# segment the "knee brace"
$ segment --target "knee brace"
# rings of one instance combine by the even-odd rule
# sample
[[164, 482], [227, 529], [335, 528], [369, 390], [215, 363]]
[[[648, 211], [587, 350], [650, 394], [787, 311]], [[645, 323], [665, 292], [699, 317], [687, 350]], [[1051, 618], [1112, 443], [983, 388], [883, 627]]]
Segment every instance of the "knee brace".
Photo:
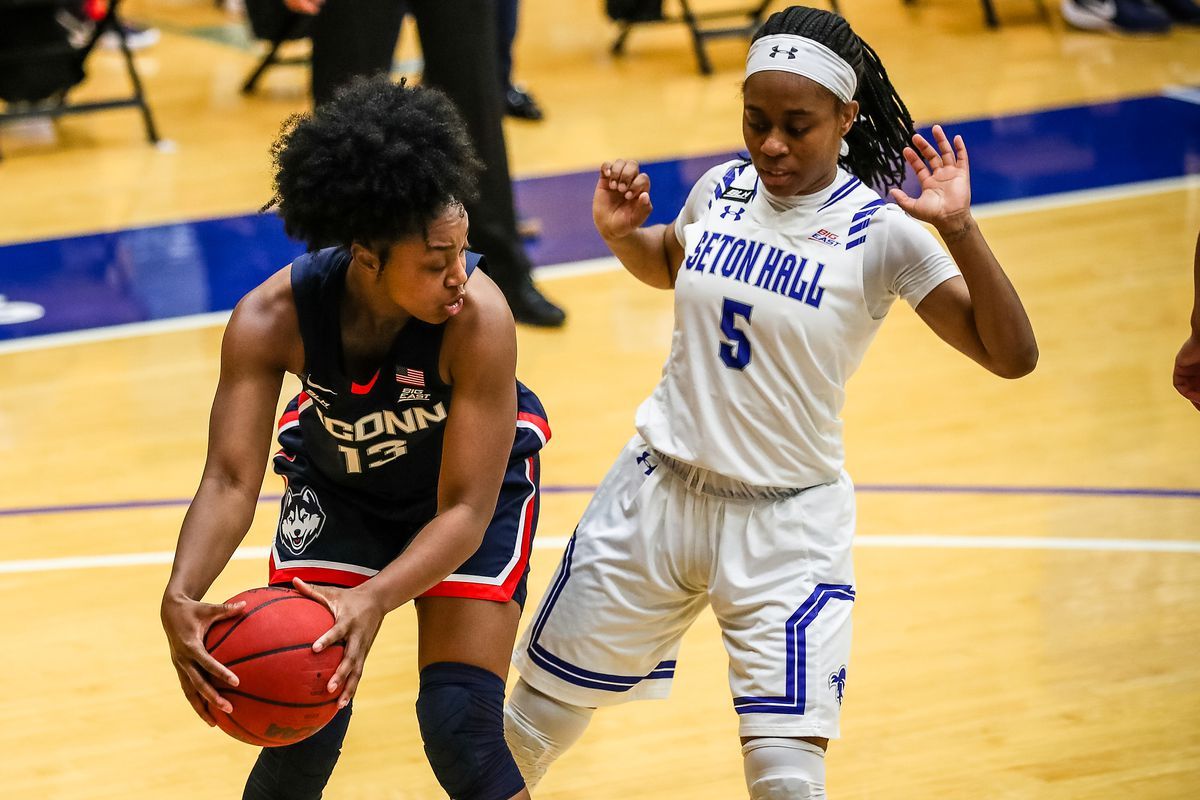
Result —
[[751, 800], [826, 800], [824, 751], [818, 746], [799, 738], [753, 738], [742, 747], [746, 780]]
[[522, 790], [524, 782], [504, 740], [503, 727], [504, 680], [485, 669], [461, 663], [441, 662], [427, 666], [420, 674], [420, 688], [416, 704], [416, 712], [428, 760], [439, 783], [453, 800], [506, 800]]
[[504, 716], [504, 733], [509, 746], [528, 787], [532, 790], [536, 787], [552, 762], [578, 740], [588, 725], [594, 709], [565, 704], [533, 689], [523, 680], [519, 680], [505, 709]]

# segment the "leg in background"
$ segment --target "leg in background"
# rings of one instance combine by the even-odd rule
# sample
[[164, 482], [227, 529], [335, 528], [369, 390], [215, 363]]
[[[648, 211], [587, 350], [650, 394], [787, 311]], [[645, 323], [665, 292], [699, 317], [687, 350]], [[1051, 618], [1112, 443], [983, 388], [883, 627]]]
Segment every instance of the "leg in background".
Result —
[[565, 314], [541, 295], [531, 281], [532, 266], [518, 234], [502, 119], [504, 113], [497, 42], [496, 7], [486, 0], [413, 0], [409, 6], [416, 19], [425, 63], [424, 81], [445, 91], [457, 105], [485, 169], [480, 180], [478, 202], [469, 205], [472, 245], [487, 257], [491, 275], [503, 291], [518, 322], [557, 328], [565, 322]]
[[340, 711], [330, 722], [314, 735], [297, 743], [281, 747], [263, 748], [249, 775], [244, 791], [243, 800], [319, 800], [339, 757], [352, 712], [352, 704]]
[[751, 800], [826, 800], [824, 755], [829, 739], [813, 737], [796, 738], [760, 737], [743, 739], [742, 749], [747, 786]]
[[357, 76], [390, 71], [394, 53], [405, 9], [403, 4], [392, 0], [356, 0], [352, 2], [328, 2], [322, 8], [314, 23], [312, 31], [312, 89], [314, 105], [319, 105], [332, 97], [337, 88]]
[[504, 726], [506, 739], [526, 783], [531, 790], [536, 788], [551, 764], [582, 736], [595, 710], [563, 703], [530, 687], [525, 681], [519, 679], [505, 708]]

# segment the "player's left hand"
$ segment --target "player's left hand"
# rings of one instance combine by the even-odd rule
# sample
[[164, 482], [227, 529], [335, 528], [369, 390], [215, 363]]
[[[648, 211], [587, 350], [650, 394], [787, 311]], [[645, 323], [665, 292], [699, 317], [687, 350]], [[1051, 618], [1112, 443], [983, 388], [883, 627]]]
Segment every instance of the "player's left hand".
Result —
[[1200, 333], [1193, 333], [1184, 344], [1176, 357], [1173, 375], [1173, 384], [1180, 394], [1191, 402], [1200, 411]]
[[952, 146], [941, 126], [935, 125], [932, 130], [934, 141], [933, 145], [920, 134], [913, 135], [913, 147], [906, 147], [902, 154], [920, 182], [921, 194], [914, 199], [900, 189], [892, 189], [890, 195], [902, 209], [915, 218], [933, 225], [943, 232], [960, 230], [970, 219], [970, 188], [968, 154], [962, 137], [956, 135]]
[[313, 586], [295, 577], [292, 582], [298, 591], [328, 607], [335, 617], [335, 624], [312, 644], [315, 653], [337, 642], [345, 642], [342, 660], [326, 687], [331, 694], [341, 690], [337, 708], [344, 708], [353, 698], [362, 675], [365, 659], [382, 624], [384, 611], [366, 584], [350, 589], [327, 586]]

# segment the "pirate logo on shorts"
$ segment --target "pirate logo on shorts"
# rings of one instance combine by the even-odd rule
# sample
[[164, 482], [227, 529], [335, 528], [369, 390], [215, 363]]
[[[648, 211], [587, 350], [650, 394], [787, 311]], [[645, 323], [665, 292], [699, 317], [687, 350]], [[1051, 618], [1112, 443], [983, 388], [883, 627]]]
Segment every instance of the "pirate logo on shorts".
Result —
[[838, 672], [831, 673], [829, 677], [829, 686], [835, 690], [837, 703], [840, 705], [842, 704], [846, 679], [846, 667], [843, 665]]
[[295, 555], [301, 554], [313, 540], [317, 538], [324, 524], [325, 516], [315, 493], [311, 487], [305, 486], [298, 493], [289, 486], [283, 499], [283, 507], [279, 524], [279, 537], [287, 548]]

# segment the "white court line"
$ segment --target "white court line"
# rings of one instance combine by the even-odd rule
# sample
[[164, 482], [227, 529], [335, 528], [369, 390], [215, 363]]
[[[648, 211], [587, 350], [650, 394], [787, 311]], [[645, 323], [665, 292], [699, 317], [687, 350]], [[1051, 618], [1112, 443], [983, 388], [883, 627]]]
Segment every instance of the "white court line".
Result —
[[1168, 86], [1161, 91], [1163, 96], [1189, 103], [1196, 104], [1200, 104], [1200, 88], [1187, 86]]
[[1064, 550], [1118, 552], [1200, 553], [1200, 541], [1182, 540], [1157, 540], [1086, 538], [911, 535], [864, 535], [855, 536], [855, 546], [893, 548], [934, 548], [957, 549]]
[[[1200, 555], [1200, 541], [1082, 538], [967, 536], [907, 535], [858, 535], [854, 543], [857, 547], [889, 548], [1048, 550], [1099, 552], [1188, 553]], [[171, 551], [4, 561], [0, 561], [0, 575], [69, 570], [170, 564], [175, 556]], [[243, 547], [236, 551], [231, 560], [266, 560], [269, 554], [268, 547]], [[534, 549], [559, 550], [566, 547], [568, 537], [544, 537], [535, 540]]]
[[617, 271], [623, 268], [615, 256], [608, 256], [594, 259], [555, 265], [549, 265], [535, 268], [534, 274], [540, 281]]
[[158, 320], [145, 321], [85, 330], [42, 335], [0, 343], [0, 355], [11, 353], [46, 349], [81, 344], [210, 327], [227, 324], [232, 311], [220, 311]]
[[[0, 355], [136, 337], [148, 335], [198, 329], [227, 324], [232, 311], [219, 311], [171, 318], [31, 337], [0, 343]], [[536, 274], [539, 280], [549, 280], [615, 271], [622, 267], [615, 257], [600, 258], [536, 268]]]
[[976, 207], [973, 213], [978, 218], [983, 219], [1104, 202], [1128, 199], [1180, 190], [1200, 189], [1200, 175], [1187, 175], [1170, 178], [1124, 184], [1119, 186], [1075, 191], [1030, 198], [982, 204]]
[[[975, 216], [982, 219], [1131, 198], [1185, 189], [1200, 188], [1200, 175], [1189, 175], [1172, 178], [1127, 184], [1121, 186], [1053, 194], [1044, 197], [982, 204], [975, 207]], [[188, 330], [224, 324], [228, 321], [231, 312], [224, 311], [86, 330], [31, 337], [0, 343], [0, 355], [140, 336], [150, 334]], [[534, 273], [539, 280], [550, 280], [620, 270], [619, 262], [613, 256], [589, 260], [537, 267]]]

